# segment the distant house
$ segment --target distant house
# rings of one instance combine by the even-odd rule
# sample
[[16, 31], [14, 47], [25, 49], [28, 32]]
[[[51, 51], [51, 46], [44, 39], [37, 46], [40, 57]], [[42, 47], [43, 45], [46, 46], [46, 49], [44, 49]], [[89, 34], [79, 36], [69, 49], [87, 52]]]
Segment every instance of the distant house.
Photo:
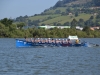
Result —
[[100, 29], [100, 27], [90, 27], [91, 30], [96, 30]]
[[65, 28], [70, 28], [70, 26], [50, 26], [46, 25], [44, 26], [39, 26], [36, 28], [43, 28], [47, 29], [56, 28], [54, 27], [62, 29]]
[[96, 9], [100, 8], [100, 7], [92, 7], [89, 9]]
[[94, 13], [91, 15], [95, 16], [99, 14], [98, 13]]
[[91, 28], [89, 29], [94, 31], [94, 28], [90, 27]]
[[99, 14], [97, 13], [92, 14], [95, 16]]
[[83, 28], [79, 26], [76, 26], [76, 29], [79, 30], [83, 30]]
[[69, 16], [72, 16], [74, 14], [70, 13], [69, 12]]

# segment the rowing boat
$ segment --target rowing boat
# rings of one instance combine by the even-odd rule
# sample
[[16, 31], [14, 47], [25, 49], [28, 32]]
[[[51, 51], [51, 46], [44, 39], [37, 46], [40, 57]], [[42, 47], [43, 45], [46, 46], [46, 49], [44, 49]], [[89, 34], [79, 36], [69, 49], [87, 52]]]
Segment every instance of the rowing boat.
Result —
[[[57, 41], [55, 42], [56, 41], [50, 42], [50, 38], [49, 37], [49, 42], [41, 42], [43, 41], [38, 42], [34, 41], [35, 42], [31, 41], [28, 41], [24, 40], [16, 39], [16, 47], [90, 47], [90, 44], [87, 42], [83, 42], [75, 43], [75, 40], [78, 40], [78, 37], [76, 36], [70, 36], [66, 39], [70, 39], [71, 43], [61, 42], [62, 41], [58, 42]], [[64, 39], [63, 38], [63, 40], [64, 40]]]

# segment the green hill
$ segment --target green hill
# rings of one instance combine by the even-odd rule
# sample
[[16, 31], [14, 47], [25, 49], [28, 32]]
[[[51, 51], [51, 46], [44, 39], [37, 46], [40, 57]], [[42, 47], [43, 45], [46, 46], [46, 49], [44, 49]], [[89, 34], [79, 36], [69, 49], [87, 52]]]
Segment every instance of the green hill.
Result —
[[[73, 19], [74, 18], [78, 21], [80, 18], [84, 19], [85, 21], [89, 19], [91, 15], [89, 14], [81, 14], [77, 17], [73, 16], [73, 17], [69, 16], [65, 15], [67, 16], [61, 16], [61, 15], [52, 19], [44, 21], [39, 23], [40, 25], [43, 24], [48, 24], [49, 26], [49, 24], [53, 25], [54, 22], [57, 22], [63, 24], [66, 22], [71, 22]], [[85, 15], [85, 16], [84, 17], [84, 15]]]
[[[29, 25], [29, 26], [46, 25], [64, 25], [64, 24], [69, 22], [71, 25], [71, 22], [74, 20], [72, 19], [76, 19], [77, 22], [80, 22], [81, 18], [84, 22], [84, 25], [91, 25], [89, 26], [99, 25], [100, 21], [99, 20], [100, 17], [97, 18], [97, 17], [100, 12], [99, 4], [97, 3], [100, 3], [100, 1], [98, 0], [59, 0], [54, 6], [49, 8], [49, 9], [44, 10], [41, 14], [36, 14], [33, 16], [27, 16], [27, 15], [22, 17], [22, 16], [16, 18], [15, 22], [23, 22]], [[92, 20], [91, 18], [92, 16]], [[79, 23], [78, 24], [79, 26]]]

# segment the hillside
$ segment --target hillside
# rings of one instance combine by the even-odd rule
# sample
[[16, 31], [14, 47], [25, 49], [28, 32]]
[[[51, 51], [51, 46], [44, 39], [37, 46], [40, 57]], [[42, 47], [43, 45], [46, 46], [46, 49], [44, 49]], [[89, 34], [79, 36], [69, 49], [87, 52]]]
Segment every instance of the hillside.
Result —
[[85, 4], [89, 2], [92, 2], [92, 0], [59, 0], [55, 5], [54, 7], [64, 7], [62, 6], [66, 7], [64, 6], [69, 6], [81, 4]]
[[[99, 6], [100, 6], [99, 2], [100, 4], [100, 1], [98, 0], [59, 0], [54, 6], [49, 8], [49, 9], [44, 10], [41, 14], [36, 14], [33, 16], [22, 16], [15, 18], [17, 19], [13, 21], [16, 23], [17, 22], [23, 22], [29, 26], [45, 25], [71, 25], [71, 23], [73, 20], [74, 18], [77, 22], [77, 25], [82, 26], [86, 25], [93, 26], [99, 26], [100, 24], [99, 25], [100, 21], [99, 23], [100, 16], [99, 18], [100, 9]], [[81, 22], [82, 20], [82, 24]]]

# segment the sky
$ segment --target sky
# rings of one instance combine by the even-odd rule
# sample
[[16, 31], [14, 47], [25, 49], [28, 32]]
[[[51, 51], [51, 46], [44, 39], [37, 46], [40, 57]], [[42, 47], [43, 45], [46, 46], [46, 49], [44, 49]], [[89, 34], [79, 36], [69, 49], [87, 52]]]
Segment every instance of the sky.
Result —
[[35, 14], [39, 14], [44, 11], [44, 10], [49, 8], [55, 5], [58, 0], [0, 0], [0, 19], [7, 18], [12, 18], [13, 19], [20, 16], [25, 16], [26, 15], [31, 16]]

